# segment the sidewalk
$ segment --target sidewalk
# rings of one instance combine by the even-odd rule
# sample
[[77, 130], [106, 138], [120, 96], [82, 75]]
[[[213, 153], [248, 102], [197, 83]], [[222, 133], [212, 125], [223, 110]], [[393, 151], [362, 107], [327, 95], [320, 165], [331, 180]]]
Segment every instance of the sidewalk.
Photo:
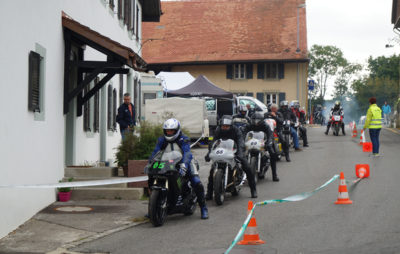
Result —
[[148, 200], [90, 200], [83, 201], [55, 202], [41, 211], [32, 218], [6, 237], [0, 239], [0, 253], [18, 253], [22, 254], [35, 253], [64, 254], [68, 254], [77, 253], [66, 251], [81, 244], [95, 240], [116, 232], [147, 222], [147, 220], [144, 216], [147, 212]]

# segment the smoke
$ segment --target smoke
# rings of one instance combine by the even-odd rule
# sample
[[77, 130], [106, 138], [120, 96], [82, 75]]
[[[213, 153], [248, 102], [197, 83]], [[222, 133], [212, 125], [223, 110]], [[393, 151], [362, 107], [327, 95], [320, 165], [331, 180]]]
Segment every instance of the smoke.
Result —
[[[344, 96], [342, 100], [339, 100], [343, 109], [344, 113], [344, 120], [345, 124], [347, 124], [353, 120], [358, 123], [360, 117], [366, 114], [366, 112], [362, 112], [359, 105], [357, 101], [353, 96], [348, 96], [350, 97], [345, 97]], [[324, 109], [324, 113], [325, 119], [327, 119], [328, 121], [330, 111], [334, 106], [336, 100], [335, 99], [333, 100], [326, 100], [323, 105]]]

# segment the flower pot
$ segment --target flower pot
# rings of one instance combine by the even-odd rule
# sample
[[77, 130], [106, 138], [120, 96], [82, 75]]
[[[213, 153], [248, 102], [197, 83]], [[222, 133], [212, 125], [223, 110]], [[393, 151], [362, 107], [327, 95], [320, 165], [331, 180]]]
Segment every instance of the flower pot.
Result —
[[71, 191], [67, 192], [58, 192], [58, 200], [61, 202], [66, 202], [70, 200], [71, 195]]

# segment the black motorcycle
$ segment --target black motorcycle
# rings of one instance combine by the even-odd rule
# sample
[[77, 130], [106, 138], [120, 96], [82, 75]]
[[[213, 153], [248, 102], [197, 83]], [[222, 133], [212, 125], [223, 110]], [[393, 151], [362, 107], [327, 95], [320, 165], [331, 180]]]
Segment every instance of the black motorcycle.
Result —
[[[179, 163], [182, 159], [182, 153], [176, 150], [167, 152], [163, 151], [158, 152], [146, 167], [145, 172], [149, 175], [151, 193], [148, 208], [148, 212], [151, 223], [155, 226], [162, 226], [168, 214], [182, 213], [186, 215], [192, 215], [196, 208], [197, 197], [187, 176], [183, 177], [179, 176]], [[198, 165], [191, 164], [198, 170]]]
[[291, 121], [289, 120], [285, 120], [283, 124], [282, 132], [283, 136], [283, 141], [286, 147], [290, 147], [291, 137]]

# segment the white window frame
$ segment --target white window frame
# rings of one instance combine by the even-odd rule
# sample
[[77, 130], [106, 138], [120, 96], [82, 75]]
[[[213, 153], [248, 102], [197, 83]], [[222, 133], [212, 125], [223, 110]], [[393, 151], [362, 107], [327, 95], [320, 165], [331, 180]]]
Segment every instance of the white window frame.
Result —
[[[278, 63], [268, 63], [264, 64], [264, 79], [279, 79], [279, 68]], [[273, 65], [275, 68], [275, 75], [273, 75]]]
[[233, 67], [233, 75], [234, 79], [239, 80], [248, 78], [247, 77], [246, 68], [246, 64], [234, 64]]
[[265, 93], [265, 103], [267, 106], [270, 102], [271, 103], [277, 104], [278, 102], [278, 94], [276, 93]]

